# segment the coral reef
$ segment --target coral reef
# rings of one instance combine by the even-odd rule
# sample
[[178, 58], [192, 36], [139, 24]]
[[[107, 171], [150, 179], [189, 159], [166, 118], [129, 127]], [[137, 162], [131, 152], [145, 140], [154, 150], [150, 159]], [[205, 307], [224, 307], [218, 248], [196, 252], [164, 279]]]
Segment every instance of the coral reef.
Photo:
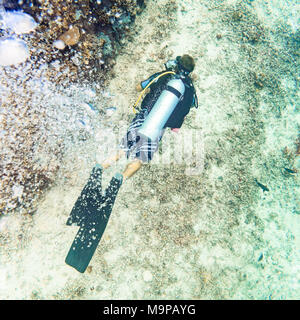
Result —
[[[60, 91], [60, 87], [64, 88], [69, 87], [72, 83], [89, 84], [96, 80], [104, 87], [105, 81], [111, 76], [109, 72], [114, 63], [114, 58], [117, 54], [121, 38], [125, 37], [136, 16], [144, 6], [144, 1], [126, 0], [108, 1], [91, 1], [87, 0], [77, 1], [64, 0], [18, 1], [3, 0], [7, 18], [0, 27], [0, 36], [6, 37], [14, 33], [18, 34], [18, 43], [24, 44], [20, 55], [15, 59], [3, 60], [5, 64], [22, 63], [2, 68], [0, 78], [1, 88], [1, 106], [0, 115], [1, 153], [0, 163], [1, 171], [0, 215], [9, 212], [19, 207], [26, 208], [26, 212], [34, 212], [34, 201], [41, 195], [44, 189], [54, 181], [64, 150], [64, 144], [58, 139], [53, 139], [54, 132], [45, 135], [45, 127], [50, 129], [54, 118], [59, 121], [54, 115], [49, 115], [49, 110], [41, 105], [48, 103], [45, 99], [45, 94], [51, 96], [51, 91], [47, 90], [49, 83], [55, 85], [51, 89], [55, 93]], [[23, 34], [19, 27], [24, 23], [15, 24], [20, 17], [25, 21], [28, 34]], [[45, 156], [43, 161], [37, 161], [41, 155]], [[7, 43], [2, 41], [1, 46]], [[80, 128], [76, 130], [81, 133]]]
[[[112, 65], [113, 58], [117, 53], [120, 39], [128, 32], [130, 24], [134, 21], [137, 14], [140, 13], [144, 5], [144, 1], [129, 0], [103, 1], [94, 1], [84, 0], [80, 1], [58, 0], [49, 1], [43, 0], [38, 2], [29, 0], [19, 4], [13, 1], [5, 0], [4, 7], [11, 10], [22, 10], [32, 16], [39, 24], [34, 36], [29, 39], [33, 52], [34, 50], [33, 58], [36, 65], [40, 63], [49, 63], [57, 59], [64, 62], [64, 69], [68, 68], [75, 71], [71, 76], [72, 81], [89, 78], [87, 79], [94, 80], [102, 77], [103, 63], [99, 63], [99, 60], [104, 62], [109, 69]], [[114, 49], [108, 52], [103, 52], [102, 48], [105, 44], [105, 41], [98, 37], [101, 33], [108, 37]], [[59, 39], [64, 40], [67, 47], [61, 52], [53, 52], [53, 43]], [[69, 41], [65, 38], [73, 33]]]

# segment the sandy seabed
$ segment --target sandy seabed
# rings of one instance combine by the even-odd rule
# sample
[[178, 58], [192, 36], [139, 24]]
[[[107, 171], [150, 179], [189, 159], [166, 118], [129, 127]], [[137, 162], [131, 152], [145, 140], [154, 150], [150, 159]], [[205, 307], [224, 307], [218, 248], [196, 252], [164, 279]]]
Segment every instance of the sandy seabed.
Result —
[[[299, 8], [294, 1], [232, 1], [150, 0], [142, 14], [137, 18], [130, 36], [123, 42], [113, 70], [114, 74], [103, 95], [94, 98], [98, 109], [117, 107], [112, 115], [87, 116], [91, 123], [87, 137], [80, 142], [70, 142], [55, 183], [43, 196], [34, 215], [9, 214], [0, 219], [0, 299], [300, 299], [299, 274], [300, 259], [299, 248], [299, 173], [289, 173], [286, 169], [299, 170], [299, 158], [297, 151], [299, 128], [299, 97], [297, 71], [299, 55], [299, 27], [296, 13]], [[157, 160], [143, 168], [122, 186], [105, 233], [86, 273], [80, 274], [63, 262], [78, 228], [66, 227], [65, 222], [94, 164], [116, 148], [113, 138], [114, 133], [124, 130], [133, 116], [131, 107], [137, 98], [135, 84], [163, 68], [164, 61], [185, 53], [192, 55], [197, 60], [194, 74], [200, 109], [192, 109], [179, 133], [166, 132]], [[182, 142], [187, 132], [197, 132], [201, 140], [183, 144], [186, 151], [197, 144], [203, 151], [203, 166], [196, 172], [187, 175], [185, 163], [171, 165], [158, 160], [164, 152], [169, 152]], [[123, 169], [124, 160], [118, 165], [104, 172], [104, 185], [114, 173]], [[71, 87], [79, 92], [77, 99], [63, 101], [64, 106], [83, 100], [87, 89]], [[267, 187], [269, 191], [263, 191], [257, 182]]]

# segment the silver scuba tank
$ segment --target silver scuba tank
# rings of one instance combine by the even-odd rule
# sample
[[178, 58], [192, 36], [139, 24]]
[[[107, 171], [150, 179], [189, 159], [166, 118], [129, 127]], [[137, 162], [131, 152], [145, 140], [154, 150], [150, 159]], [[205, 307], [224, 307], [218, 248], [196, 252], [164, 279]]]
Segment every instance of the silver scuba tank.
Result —
[[185, 85], [181, 79], [177, 78], [169, 81], [165, 90], [163, 91], [151, 110], [140, 129], [138, 131], [139, 135], [144, 137], [149, 138], [153, 141], [159, 137], [160, 132], [169, 118], [172, 113], [185, 92]]

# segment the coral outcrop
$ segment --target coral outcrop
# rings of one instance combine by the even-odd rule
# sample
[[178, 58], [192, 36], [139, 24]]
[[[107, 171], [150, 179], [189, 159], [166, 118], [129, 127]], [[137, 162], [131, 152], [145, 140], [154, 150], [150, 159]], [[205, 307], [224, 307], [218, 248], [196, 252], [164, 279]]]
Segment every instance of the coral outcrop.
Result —
[[[113, 57], [117, 54], [121, 38], [125, 37], [137, 15], [145, 5], [144, 1], [135, 0], [97, 1], [83, 0], [79, 1], [63, 0], [17, 1], [3, 0], [3, 8], [8, 13], [23, 12], [36, 21], [35, 29], [29, 34], [17, 34], [18, 38], [28, 46], [29, 58], [25, 61], [20, 61], [19, 65], [0, 66], [1, 101], [0, 118], [0, 134], [1, 138], [0, 161], [0, 214], [7, 213], [18, 208], [26, 208], [26, 212], [34, 212], [34, 203], [42, 193], [44, 189], [54, 181], [63, 154], [65, 150], [63, 138], [55, 133], [53, 124], [60, 121], [54, 111], [50, 113], [47, 107], [47, 95], [52, 96], [51, 92], [56, 93], [61, 89], [70, 87], [73, 83], [88, 84], [97, 81], [100, 87], [104, 85], [114, 61]], [[4, 39], [9, 36], [16, 35], [13, 28], [7, 28], [2, 21], [0, 28], [0, 37]], [[75, 113], [70, 108], [66, 111], [70, 115]], [[73, 129], [81, 132], [79, 127]]]

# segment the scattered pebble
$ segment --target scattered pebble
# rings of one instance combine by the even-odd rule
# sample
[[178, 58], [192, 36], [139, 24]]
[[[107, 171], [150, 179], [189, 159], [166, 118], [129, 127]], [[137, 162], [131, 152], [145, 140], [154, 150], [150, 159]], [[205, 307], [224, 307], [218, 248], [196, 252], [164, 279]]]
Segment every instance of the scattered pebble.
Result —
[[71, 26], [68, 31], [67, 31], [60, 36], [58, 40], [64, 41], [63, 42], [67, 45], [72, 46], [78, 43], [80, 39], [80, 35], [79, 28], [76, 26]]
[[57, 40], [53, 42], [53, 47], [57, 48], [57, 49], [61, 50], [65, 49], [66, 45], [64, 41], [62, 40]]
[[8, 12], [10, 11], [3, 13], [3, 22], [4, 28], [12, 30], [14, 33], [19, 34], [24, 34], [29, 33], [35, 29], [37, 25], [36, 21], [28, 14], [20, 11], [14, 11]]

